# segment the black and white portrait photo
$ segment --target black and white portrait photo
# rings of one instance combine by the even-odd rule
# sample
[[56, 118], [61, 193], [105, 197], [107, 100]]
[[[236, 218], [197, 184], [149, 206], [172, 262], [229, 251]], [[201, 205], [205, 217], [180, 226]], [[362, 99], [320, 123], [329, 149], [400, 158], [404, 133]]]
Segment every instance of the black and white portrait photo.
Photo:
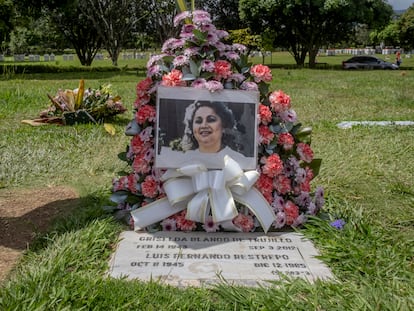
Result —
[[236, 161], [242, 169], [255, 169], [257, 162], [257, 112], [259, 97], [257, 92], [233, 90], [224, 90], [213, 93], [207, 90], [181, 87], [159, 87], [157, 102], [157, 129], [155, 166], [162, 168], [178, 168], [190, 164], [204, 164], [207, 168], [218, 169], [224, 167], [224, 156], [227, 155]]

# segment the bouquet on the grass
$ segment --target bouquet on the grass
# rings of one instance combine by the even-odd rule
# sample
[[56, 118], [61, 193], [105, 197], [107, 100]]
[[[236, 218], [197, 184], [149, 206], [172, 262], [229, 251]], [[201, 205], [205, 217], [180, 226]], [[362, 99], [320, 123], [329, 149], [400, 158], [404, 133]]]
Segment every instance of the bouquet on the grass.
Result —
[[[324, 203], [323, 187], [318, 187], [312, 192], [311, 182], [319, 170], [320, 160], [316, 159], [310, 146], [311, 128], [302, 128], [292, 107], [290, 97], [281, 90], [269, 91], [269, 84], [272, 80], [271, 69], [261, 64], [249, 65], [246, 47], [240, 44], [230, 44], [226, 41], [228, 32], [214, 28], [208, 12], [197, 10], [182, 12], [174, 18], [174, 25], [182, 28], [179, 38], [168, 39], [163, 45], [161, 54], [152, 56], [147, 63], [147, 77], [138, 83], [136, 88], [135, 117], [126, 128], [126, 135], [132, 136], [130, 146], [118, 156], [130, 165], [131, 171], [113, 181], [112, 201], [118, 204], [115, 209], [118, 214], [128, 215], [129, 222], [136, 229], [182, 231], [203, 230], [209, 232], [228, 230], [244, 232], [278, 230], [288, 227], [297, 227], [305, 223], [309, 215], [317, 215]], [[181, 180], [182, 176], [176, 177], [175, 173], [188, 170], [188, 168], [168, 169], [155, 167], [155, 139], [157, 124], [157, 91], [160, 86], [173, 88], [177, 87], [192, 88], [218, 93], [228, 89], [259, 93], [260, 101], [257, 113], [257, 165], [254, 172], [245, 172], [233, 163], [240, 179], [236, 183], [243, 183], [242, 179], [246, 176], [255, 176], [252, 184], [248, 186], [246, 192], [254, 195], [263, 209], [259, 210], [235, 190], [232, 183], [223, 185], [230, 194], [229, 200], [232, 207], [232, 219], [218, 217], [220, 206], [216, 206], [216, 212], [211, 206], [214, 198], [207, 195], [202, 202], [202, 215], [196, 215], [189, 207], [195, 203], [192, 197], [186, 199], [184, 206], [176, 207], [167, 190], [171, 180]], [[205, 170], [201, 173], [206, 176], [213, 170]], [[210, 189], [203, 189], [208, 193], [215, 192]], [[186, 185], [195, 184], [194, 179]], [[191, 208], [200, 209], [199, 205]], [[194, 196], [198, 195], [194, 189]]]
[[110, 84], [102, 85], [95, 89], [89, 88], [85, 88], [84, 80], [80, 80], [78, 89], [59, 89], [55, 96], [48, 95], [51, 102], [50, 106], [45, 110], [40, 113], [40, 121], [48, 122], [48, 120], [53, 120], [60, 119], [64, 124], [85, 123], [98, 123], [110, 119], [119, 114], [122, 114], [128, 110], [123, 104], [119, 95], [114, 95]]

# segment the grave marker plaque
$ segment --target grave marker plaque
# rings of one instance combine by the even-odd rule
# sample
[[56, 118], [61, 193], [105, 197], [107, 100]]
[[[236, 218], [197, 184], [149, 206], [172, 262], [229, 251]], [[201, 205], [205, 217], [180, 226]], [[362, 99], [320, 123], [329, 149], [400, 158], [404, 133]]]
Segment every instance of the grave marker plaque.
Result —
[[163, 283], [179, 286], [201, 286], [219, 282], [223, 279], [229, 283], [237, 285], [253, 286], [269, 284], [266, 280], [276, 280], [280, 278], [280, 274], [307, 279], [312, 282], [317, 279], [333, 278], [331, 272], [322, 262], [314, 257], [318, 254], [312, 243], [300, 234], [296, 233], [277, 232], [265, 234], [261, 233], [217, 233], [195, 232], [188, 233], [180, 232], [159, 232], [153, 233], [126, 231], [121, 234], [121, 240], [116, 251], [111, 260], [109, 274], [113, 277], [126, 277], [130, 279], [151, 280], [158, 280]]

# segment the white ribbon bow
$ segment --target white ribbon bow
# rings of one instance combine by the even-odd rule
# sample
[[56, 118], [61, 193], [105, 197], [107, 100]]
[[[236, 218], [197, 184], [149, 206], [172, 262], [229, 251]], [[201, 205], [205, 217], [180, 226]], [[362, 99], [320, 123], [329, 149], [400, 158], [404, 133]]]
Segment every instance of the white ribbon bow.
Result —
[[226, 155], [224, 161], [224, 170], [207, 170], [204, 165], [198, 164], [185, 166], [175, 170], [169, 170], [161, 177], [164, 182], [163, 186], [168, 200], [162, 199], [131, 212], [134, 219], [135, 229], [141, 229], [187, 208], [186, 218], [193, 221], [204, 223], [211, 210], [214, 223], [224, 223], [232, 220], [239, 213], [235, 203], [235, 200], [247, 206], [257, 218], [266, 233], [275, 219], [274, 212], [262, 195], [253, 187], [260, 174], [256, 171], [243, 171], [235, 160]]

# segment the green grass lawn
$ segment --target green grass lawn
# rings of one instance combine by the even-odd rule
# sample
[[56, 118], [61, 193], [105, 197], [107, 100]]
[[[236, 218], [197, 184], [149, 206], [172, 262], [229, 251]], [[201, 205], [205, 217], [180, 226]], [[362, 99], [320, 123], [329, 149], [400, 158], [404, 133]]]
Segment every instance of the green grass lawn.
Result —
[[[0, 290], [0, 310], [413, 310], [414, 303], [414, 127], [354, 127], [350, 129], [339, 129], [336, 124], [348, 120], [414, 120], [414, 71], [378, 71], [300, 70], [274, 69], [272, 89], [282, 89], [291, 96], [293, 107], [302, 123], [313, 128], [312, 145], [316, 156], [323, 159], [320, 173], [312, 185], [324, 185], [326, 193], [326, 203], [323, 218], [310, 220], [302, 232], [315, 243], [321, 254], [321, 259], [329, 265], [337, 279], [330, 281], [319, 281], [314, 284], [294, 279], [277, 282], [270, 288], [249, 289], [222, 285], [206, 289], [193, 288], [179, 289], [151, 282], [116, 280], [106, 277], [108, 262], [119, 232], [125, 228], [103, 212], [102, 207], [109, 204], [111, 179], [127, 167], [116, 155], [124, 150], [130, 139], [122, 132], [132, 116], [132, 104], [135, 98], [135, 85], [142, 78], [134, 72], [18, 75], [0, 81], [0, 191], [62, 185], [74, 187], [80, 195], [80, 205], [70, 216], [57, 220], [47, 234], [40, 237], [29, 247], [21, 261]], [[118, 132], [113, 136], [109, 135], [102, 126], [91, 125], [31, 127], [19, 121], [34, 118], [49, 104], [46, 94], [54, 94], [58, 88], [76, 88], [80, 78], [85, 79], [85, 86], [94, 88], [104, 83], [110, 83], [115, 92], [121, 95], [129, 111], [112, 122]], [[343, 218], [346, 222], [344, 230], [336, 230], [329, 226], [329, 219]]]

